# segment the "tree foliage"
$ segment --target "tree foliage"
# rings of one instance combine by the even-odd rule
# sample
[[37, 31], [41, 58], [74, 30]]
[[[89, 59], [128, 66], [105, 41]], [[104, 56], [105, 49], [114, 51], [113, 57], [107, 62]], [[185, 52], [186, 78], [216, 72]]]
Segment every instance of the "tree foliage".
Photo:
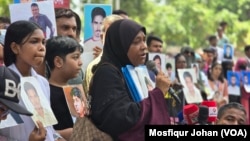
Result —
[[[194, 48], [198, 48], [207, 46], [207, 37], [212, 34], [215, 34], [216, 30], [220, 21], [225, 21], [229, 24], [225, 34], [229, 37], [230, 41], [233, 45], [239, 49], [243, 48], [245, 45], [250, 44], [250, 25], [249, 27], [250, 19], [250, 1], [248, 0], [176, 0], [120, 0], [120, 9], [124, 10], [128, 13], [131, 18], [142, 24], [146, 27], [148, 34], [154, 34], [160, 37], [164, 40], [165, 46], [169, 45], [180, 46], [184, 46], [188, 45]], [[72, 8], [79, 6], [83, 6], [86, 2], [97, 3], [110, 4], [112, 1], [113, 9], [117, 9], [115, 5], [116, 0], [78, 0], [82, 4], [78, 4], [71, 1]], [[12, 0], [0, 0], [1, 5], [0, 8], [0, 15], [9, 15], [8, 4], [12, 2]]]

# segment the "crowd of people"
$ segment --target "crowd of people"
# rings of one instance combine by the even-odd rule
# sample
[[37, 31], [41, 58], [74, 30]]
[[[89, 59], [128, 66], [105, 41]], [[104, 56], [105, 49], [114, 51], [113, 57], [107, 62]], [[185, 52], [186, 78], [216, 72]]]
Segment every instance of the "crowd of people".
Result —
[[[80, 56], [84, 50], [80, 39], [81, 27], [81, 21], [77, 13], [70, 9], [56, 8], [55, 13], [57, 36], [46, 39], [44, 28], [32, 21], [26, 21], [22, 20], [11, 23], [5, 18], [0, 18], [0, 27], [7, 30], [4, 40], [0, 40], [0, 60], [1, 64], [0, 71], [0, 120], [5, 120], [10, 110], [20, 114], [24, 123], [16, 126], [0, 129], [0, 139], [13, 139], [23, 141], [55, 141], [70, 140], [71, 136], [74, 131], [75, 122], [69, 110], [64, 94], [63, 87], [72, 84], [81, 84], [85, 91], [84, 116], [78, 118], [89, 118], [98, 129], [109, 135], [114, 140], [124, 140], [133, 141], [144, 140], [144, 125], [192, 125], [244, 125], [249, 124], [249, 92], [244, 86], [245, 82], [240, 82], [240, 93], [237, 97], [228, 90], [229, 82], [226, 78], [228, 71], [248, 71], [250, 67], [250, 46], [245, 47], [245, 57], [233, 62], [232, 48], [227, 49], [230, 42], [226, 35], [227, 22], [221, 22], [215, 34], [208, 37], [209, 46], [201, 53], [195, 52], [192, 47], [182, 47], [178, 54], [164, 55], [175, 60], [173, 73], [169, 76], [160, 68], [157, 74], [148, 69], [149, 75], [156, 87], [149, 91], [148, 97], [139, 102], [133, 101], [126, 81], [122, 72], [121, 68], [127, 65], [137, 66], [146, 64], [149, 53], [163, 53], [163, 41], [156, 35], [147, 35], [147, 27], [131, 19], [125, 11], [119, 10], [114, 10], [112, 15], [104, 16], [102, 24], [102, 30], [101, 42], [103, 49], [95, 52], [96, 57], [89, 65], [84, 75], [81, 67], [84, 61]], [[14, 81], [14, 86], [19, 86], [21, 77], [35, 77], [41, 88], [56, 118], [58, 123], [52, 126], [45, 126], [41, 121], [37, 121], [38, 128], [31, 118], [32, 114], [24, 108], [24, 102], [22, 98], [18, 99], [19, 88], [8, 86], [10, 81]], [[179, 75], [178, 70], [182, 69], [191, 68], [194, 63], [198, 64], [199, 70], [197, 83], [193, 83], [193, 78], [189, 72]], [[188, 87], [184, 87], [179, 78], [185, 79]], [[172, 66], [168, 62], [166, 69], [171, 70]], [[15, 96], [8, 93], [7, 89], [11, 89]], [[212, 113], [208, 113], [211, 107], [215, 109]], [[71, 95], [83, 99], [79, 94]], [[186, 88], [188, 95], [183, 93]], [[39, 8], [35, 4], [33, 8]], [[199, 117], [205, 117], [202, 121]], [[196, 112], [196, 116], [191, 115]], [[93, 51], [97, 50], [93, 47]], [[188, 100], [184, 98], [188, 96]]]

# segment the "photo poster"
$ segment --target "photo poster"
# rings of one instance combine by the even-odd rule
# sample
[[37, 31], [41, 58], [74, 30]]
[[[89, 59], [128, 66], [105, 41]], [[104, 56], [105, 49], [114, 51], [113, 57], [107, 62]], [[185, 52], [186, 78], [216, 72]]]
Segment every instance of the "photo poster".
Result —
[[250, 90], [250, 71], [241, 71], [240, 75], [241, 73], [240, 78], [241, 82], [243, 85], [247, 93], [248, 92], [249, 94]]
[[[240, 86], [240, 73], [238, 72], [231, 71], [227, 71], [227, 77], [228, 85], [232, 85], [232, 83], [234, 83], [238, 86]], [[233, 81], [235, 80], [235, 82], [232, 82], [232, 77], [235, 76], [235, 79]]]
[[19, 124], [24, 123], [22, 119], [19, 114], [16, 113], [12, 111], [11, 110], [9, 114], [8, 114], [6, 119], [1, 121], [0, 128], [1, 129], [9, 127], [15, 126]]
[[[84, 52], [89, 52], [93, 51], [93, 48], [97, 46], [101, 48], [103, 48], [103, 43], [100, 37], [102, 31], [101, 28], [103, 19], [106, 17], [112, 14], [112, 5], [108, 4], [85, 4], [84, 7], [83, 11], [84, 11], [84, 48]], [[96, 18], [93, 17], [95, 20], [96, 21], [92, 23], [92, 13], [93, 9], [97, 9], [96, 8], [99, 10], [95, 10], [97, 14], [99, 13], [103, 14], [104, 12], [105, 17], [103, 18], [101, 17], [103, 16], [96, 16]], [[92, 40], [94, 35], [96, 35], [96, 39]], [[95, 22], [95, 26], [94, 24]]]
[[234, 47], [230, 44], [224, 44], [223, 49], [223, 60], [233, 60], [234, 54]]
[[227, 77], [228, 87], [228, 91], [229, 95], [240, 95], [240, 73], [231, 71], [227, 71]]
[[166, 55], [162, 53], [148, 53], [148, 60], [150, 60], [154, 61], [159, 72], [160, 70], [165, 73], [166, 73]]
[[143, 90], [144, 98], [147, 98], [148, 96], [148, 92], [153, 90], [155, 88], [155, 84], [151, 79], [149, 75], [149, 73], [147, 67], [145, 65], [141, 65], [139, 66], [138, 66], [134, 68], [136, 72]]
[[17, 3], [26, 3], [33, 2], [48, 1], [54, 1], [54, 7], [57, 8], [70, 8], [70, 0], [15, 0], [12, 2]]
[[33, 116], [31, 117], [37, 127], [38, 127], [36, 121], [41, 121], [45, 127], [57, 124], [58, 122], [50, 106], [50, 102], [48, 101], [49, 99], [45, 95], [37, 79], [36, 78], [31, 76], [32, 77], [22, 77], [21, 80], [21, 97], [25, 106], [27, 109], [28, 110], [33, 113]]
[[[146, 95], [149, 93], [145, 94], [144, 93], [147, 88], [144, 84], [145, 87], [143, 88], [141, 84], [140, 79], [138, 77], [137, 73], [135, 69], [132, 65], [127, 65], [124, 67], [122, 67], [122, 72], [125, 79], [127, 85], [130, 91], [131, 96], [132, 98], [135, 102], [139, 102], [144, 99], [145, 95]], [[145, 81], [144, 82], [145, 84]]]
[[168, 58], [170, 57], [166, 58], [166, 68], [165, 66], [166, 70], [166, 73], [169, 77], [172, 82], [175, 81], [176, 77], [175, 72], [175, 59], [173, 58]]
[[84, 73], [84, 75], [86, 71], [88, 66], [95, 58], [94, 57], [93, 52], [86, 52], [84, 51], [81, 55], [81, 59], [83, 63], [81, 67]]
[[78, 117], [82, 118], [88, 113], [87, 109], [87, 100], [83, 88], [82, 84], [78, 84], [80, 85], [72, 85], [64, 86], [63, 89], [67, 104], [70, 112], [73, 117]]
[[[29, 20], [32, 16], [31, 3], [15, 3], [9, 5], [10, 14], [10, 18], [11, 22], [12, 23], [19, 20], [25, 20], [29, 21]], [[36, 2], [39, 8], [39, 13], [45, 15], [49, 19], [52, 24], [52, 28], [54, 32], [53, 35], [53, 36], [57, 36], [56, 22], [55, 18], [55, 14], [53, 1], [42, 1], [40, 2]], [[46, 29], [47, 30], [42, 32], [45, 32], [46, 39], [49, 39], [50, 37], [50, 29], [47, 25]], [[39, 22], [38, 24], [40, 25]]]
[[0, 43], [4, 44], [6, 32], [6, 29], [0, 29]]
[[198, 81], [199, 78], [199, 71], [200, 71], [199, 67], [199, 63], [192, 63], [191, 65], [191, 69], [192, 67], [195, 71], [195, 74]]
[[[195, 83], [197, 83], [197, 79], [196, 77], [195, 70], [192, 68], [188, 68], [190, 69], [178, 69], [178, 73], [181, 84], [185, 87], [183, 87], [183, 92], [186, 100], [188, 104], [195, 103], [200, 103], [204, 100], [203, 99], [201, 95], [200, 91], [195, 85]], [[189, 84], [193, 83], [193, 86]], [[192, 79], [187, 79], [189, 77]], [[185, 78], [186, 76], [186, 80]], [[196, 82], [195, 81], [196, 79]]]
[[197, 83], [197, 78], [195, 73], [195, 69], [191, 68], [187, 68], [189, 69], [180, 69], [176, 70], [178, 71], [179, 78], [181, 83], [184, 87], [187, 87], [186, 82], [184, 79], [184, 72], [189, 72], [191, 75], [193, 83]]

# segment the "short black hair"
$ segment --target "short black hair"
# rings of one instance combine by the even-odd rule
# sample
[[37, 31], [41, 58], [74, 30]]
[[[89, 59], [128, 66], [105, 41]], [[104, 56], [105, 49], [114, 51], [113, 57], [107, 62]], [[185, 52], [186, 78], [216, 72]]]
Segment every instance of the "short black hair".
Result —
[[166, 68], [169, 69], [167, 68], [172, 68], [172, 67], [171, 63], [166, 63]]
[[67, 36], [56, 36], [47, 40], [46, 45], [46, 53], [45, 58], [47, 62], [50, 69], [53, 70], [55, 67], [54, 60], [56, 56], [57, 56], [61, 57], [65, 62], [66, 56], [70, 53], [71, 53], [77, 50], [79, 50], [81, 54], [83, 51], [83, 47], [74, 39]]
[[227, 112], [227, 110], [234, 108], [232, 109], [237, 109], [245, 113], [243, 114], [246, 114], [246, 111], [242, 104], [235, 102], [231, 102], [227, 104], [226, 104], [219, 108], [217, 116], [218, 120], [219, 119]]
[[193, 79], [191, 73], [187, 71], [186, 70], [183, 74], [183, 78], [185, 79], [187, 77], [191, 78], [192, 81]]
[[183, 47], [182, 47], [180, 52], [183, 54], [190, 52], [193, 56], [194, 55], [194, 51], [193, 48], [192, 48], [189, 46], [185, 46]]
[[99, 7], [95, 7], [92, 11], [91, 13], [92, 23], [93, 21], [95, 17], [95, 16], [100, 15], [104, 18], [106, 17], [106, 13], [103, 8]]
[[233, 73], [232, 72], [231, 77], [236, 77], [236, 75], [237, 74]]
[[37, 3], [33, 3], [32, 2], [31, 7], [38, 7], [38, 4]]
[[123, 14], [128, 16], [128, 13], [123, 10], [119, 9], [117, 10], [113, 10], [112, 14], [119, 15]]
[[225, 21], [221, 21], [219, 25], [222, 26], [226, 26], [227, 24], [227, 22]]
[[148, 47], [151, 43], [153, 39], [154, 40], [161, 42], [162, 44], [163, 42], [158, 36], [150, 35], [147, 37], [147, 41], [146, 42]]
[[250, 50], [250, 45], [246, 45], [244, 51], [246, 52]]
[[208, 38], [209, 43], [210, 42], [218, 38], [214, 35], [210, 35]]
[[37, 91], [33, 84], [29, 82], [25, 82], [24, 85], [24, 89], [26, 93], [27, 94], [28, 94], [28, 90], [34, 90], [37, 97], [38, 95]]
[[82, 100], [83, 100], [83, 99], [80, 89], [77, 87], [73, 87], [71, 90], [70, 94], [72, 97], [75, 96]]
[[66, 8], [55, 8], [55, 18], [58, 19], [63, 17], [66, 18], [70, 18], [75, 17], [75, 16], [74, 12], [70, 9]]
[[206, 47], [208, 48], [204, 48], [203, 51], [203, 52], [207, 53], [211, 53], [215, 54], [216, 52], [216, 50], [215, 49], [211, 47]]
[[10, 25], [11, 21], [10, 23], [10, 18], [8, 17], [0, 17], [0, 23], [9, 23]]

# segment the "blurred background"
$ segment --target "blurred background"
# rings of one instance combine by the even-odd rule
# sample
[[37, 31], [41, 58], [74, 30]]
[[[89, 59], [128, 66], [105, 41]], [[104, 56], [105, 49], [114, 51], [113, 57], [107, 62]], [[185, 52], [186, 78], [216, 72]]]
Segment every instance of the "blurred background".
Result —
[[[147, 30], [147, 34], [153, 34], [159, 36], [164, 42], [164, 52], [179, 52], [179, 48], [185, 46], [189, 46], [199, 51], [203, 48], [208, 47], [207, 37], [215, 33], [218, 26], [221, 21], [224, 21], [228, 23], [225, 33], [229, 39], [230, 43], [235, 47], [235, 56], [241, 56], [245, 45], [250, 44], [250, 0], [217, 0], [219, 1], [211, 0], [70, 0], [70, 8], [72, 9], [80, 15], [82, 21], [84, 20], [83, 15], [84, 10], [83, 7], [85, 3], [89, 3], [112, 4], [113, 9], [121, 9], [127, 12], [130, 18], [135, 20], [145, 26]], [[9, 16], [9, 12], [8, 5], [14, 2], [13, 0], [0, 0], [0, 16]], [[82, 29], [84, 29], [84, 25], [82, 25]]]

